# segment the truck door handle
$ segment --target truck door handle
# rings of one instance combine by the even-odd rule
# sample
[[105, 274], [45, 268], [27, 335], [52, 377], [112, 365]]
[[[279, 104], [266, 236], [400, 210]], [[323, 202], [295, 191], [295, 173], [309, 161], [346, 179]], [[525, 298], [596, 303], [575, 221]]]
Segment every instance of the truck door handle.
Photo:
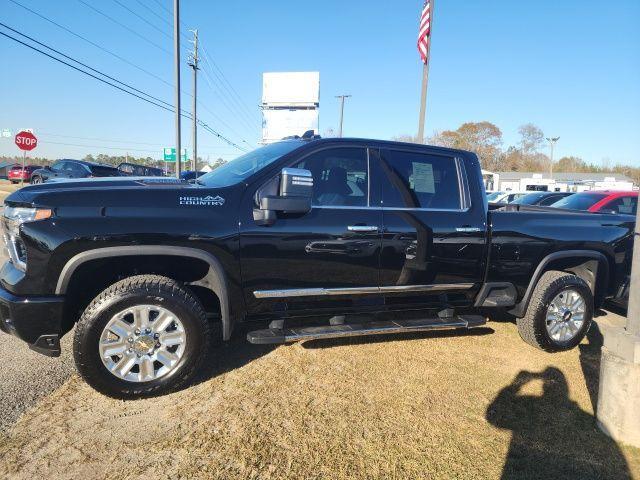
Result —
[[378, 232], [379, 230], [377, 226], [356, 225], [352, 225], [347, 227], [348, 231], [358, 233], [374, 232]]

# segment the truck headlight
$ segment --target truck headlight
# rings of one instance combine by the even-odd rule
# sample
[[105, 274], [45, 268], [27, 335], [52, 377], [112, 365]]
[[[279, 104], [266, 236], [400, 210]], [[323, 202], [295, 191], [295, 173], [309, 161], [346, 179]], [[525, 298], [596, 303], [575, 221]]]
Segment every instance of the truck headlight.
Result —
[[52, 210], [48, 209], [21, 207], [13, 207], [5, 205], [2, 222], [4, 233], [3, 237], [7, 248], [10, 260], [18, 269], [25, 271], [27, 262], [26, 249], [24, 244], [20, 237], [20, 226], [21, 224], [38, 220], [43, 220], [52, 216]]

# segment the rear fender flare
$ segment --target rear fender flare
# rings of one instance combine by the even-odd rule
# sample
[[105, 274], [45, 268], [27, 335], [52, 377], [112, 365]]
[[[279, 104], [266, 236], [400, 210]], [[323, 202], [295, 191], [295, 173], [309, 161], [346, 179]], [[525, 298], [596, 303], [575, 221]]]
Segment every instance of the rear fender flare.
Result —
[[[530, 299], [537, 284], [542, 274], [546, 271], [549, 264], [554, 261], [565, 258], [589, 258], [597, 261], [597, 271], [593, 272], [596, 280], [600, 275], [607, 283], [609, 274], [609, 264], [605, 255], [600, 252], [593, 250], [569, 250], [551, 253], [542, 259], [536, 268], [521, 301], [509, 312], [515, 316], [520, 317], [524, 316], [529, 304]], [[595, 279], [591, 289], [595, 290]], [[601, 267], [604, 271], [600, 272]]]

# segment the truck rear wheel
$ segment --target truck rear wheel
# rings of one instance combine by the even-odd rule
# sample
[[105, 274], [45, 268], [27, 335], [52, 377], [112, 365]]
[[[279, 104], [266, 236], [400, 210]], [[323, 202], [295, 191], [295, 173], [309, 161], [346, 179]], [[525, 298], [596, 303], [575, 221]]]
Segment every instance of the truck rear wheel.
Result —
[[575, 275], [558, 271], [548, 271], [541, 276], [534, 290], [524, 318], [517, 319], [517, 324], [520, 336], [526, 342], [535, 347], [551, 352], [567, 350], [573, 348], [581, 342], [589, 328], [592, 321], [594, 308], [594, 299], [591, 290], [585, 281]]
[[85, 310], [77, 326], [74, 341], [74, 357], [77, 368], [83, 379], [99, 392], [115, 398], [128, 399], [164, 393], [179, 388], [191, 381], [204, 361], [210, 342], [210, 330], [203, 307], [198, 299], [176, 281], [166, 277], [151, 275], [140, 275], [127, 278], [112, 285], [97, 296]]

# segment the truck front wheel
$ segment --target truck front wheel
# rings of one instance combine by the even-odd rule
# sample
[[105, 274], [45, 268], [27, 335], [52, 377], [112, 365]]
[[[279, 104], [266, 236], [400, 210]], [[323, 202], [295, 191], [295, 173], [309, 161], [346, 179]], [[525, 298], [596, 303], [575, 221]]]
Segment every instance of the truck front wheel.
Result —
[[558, 271], [547, 271], [540, 278], [533, 292], [525, 317], [517, 319], [517, 324], [520, 336], [526, 342], [533, 346], [551, 352], [567, 350], [572, 348], [579, 344], [588, 330], [592, 321], [594, 308], [594, 298], [591, 290], [585, 281], [575, 275]]
[[99, 392], [115, 398], [128, 399], [164, 393], [179, 388], [191, 381], [204, 361], [210, 341], [210, 330], [203, 307], [197, 298], [177, 282], [169, 278], [155, 275], [140, 275], [124, 279], [107, 288], [89, 304], [78, 323], [74, 339], [74, 357], [77, 368], [83, 379]]

